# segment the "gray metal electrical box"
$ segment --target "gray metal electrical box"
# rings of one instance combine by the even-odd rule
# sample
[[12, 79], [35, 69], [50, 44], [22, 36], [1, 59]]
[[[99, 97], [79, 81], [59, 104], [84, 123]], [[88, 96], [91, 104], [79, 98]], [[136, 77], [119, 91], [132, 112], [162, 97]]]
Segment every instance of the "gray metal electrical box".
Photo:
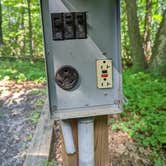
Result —
[[120, 113], [122, 110], [122, 93], [121, 70], [120, 45], [120, 0], [45, 0], [41, 0], [41, 8], [43, 27], [44, 40], [48, 82], [49, 100], [51, 114], [54, 119], [65, 119], [85, 117]]

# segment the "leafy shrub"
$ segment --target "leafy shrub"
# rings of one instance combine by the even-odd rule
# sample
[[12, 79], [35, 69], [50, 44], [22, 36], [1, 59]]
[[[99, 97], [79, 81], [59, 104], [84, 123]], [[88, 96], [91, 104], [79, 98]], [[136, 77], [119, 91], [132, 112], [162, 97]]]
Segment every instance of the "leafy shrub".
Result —
[[117, 122], [113, 124], [113, 129], [121, 129], [125, 131], [137, 142], [146, 147], [150, 147], [154, 151], [159, 151], [159, 149], [166, 149], [166, 78], [150, 75], [151, 74], [141, 72], [136, 74], [132, 73], [132, 71], [128, 70], [123, 73], [123, 79], [124, 87], [123, 87], [125, 98], [126, 96], [128, 100], [128, 104], [124, 106], [124, 111], [122, 114], [122, 120]]
[[17, 82], [30, 81], [41, 82], [45, 82], [46, 80], [45, 68], [44, 61], [43, 62], [41, 61], [33, 63], [27, 60], [24, 61], [20, 60], [13, 60], [5, 59], [7, 60], [2, 59], [1, 61], [0, 59], [0, 80], [4, 79], [5, 78], [12, 80], [16, 80]]

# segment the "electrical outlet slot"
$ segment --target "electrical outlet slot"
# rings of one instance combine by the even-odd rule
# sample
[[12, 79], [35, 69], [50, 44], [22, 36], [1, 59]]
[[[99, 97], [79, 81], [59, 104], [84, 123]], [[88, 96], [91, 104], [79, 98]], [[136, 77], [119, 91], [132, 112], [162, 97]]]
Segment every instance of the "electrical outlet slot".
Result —
[[101, 89], [113, 88], [111, 87], [113, 86], [112, 83], [112, 60], [98, 60], [96, 61], [97, 75], [97, 87]]
[[104, 74], [108, 73], [108, 70], [102, 70], [103, 75]]

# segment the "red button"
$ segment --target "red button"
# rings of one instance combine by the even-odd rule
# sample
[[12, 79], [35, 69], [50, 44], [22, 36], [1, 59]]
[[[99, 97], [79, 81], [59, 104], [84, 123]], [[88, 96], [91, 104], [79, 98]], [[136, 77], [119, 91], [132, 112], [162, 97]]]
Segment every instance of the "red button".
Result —
[[100, 76], [104, 78], [108, 77], [108, 74], [103, 74]]

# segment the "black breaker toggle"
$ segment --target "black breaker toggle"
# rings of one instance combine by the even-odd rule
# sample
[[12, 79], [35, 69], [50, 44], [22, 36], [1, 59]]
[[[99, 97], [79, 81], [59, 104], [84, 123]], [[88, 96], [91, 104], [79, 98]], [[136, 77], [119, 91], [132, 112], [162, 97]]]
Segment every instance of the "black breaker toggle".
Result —
[[52, 22], [52, 26], [53, 40], [61, 40], [78, 39], [83, 39], [87, 38], [87, 27], [86, 12], [70, 12], [66, 13], [52, 13], [51, 16]]

